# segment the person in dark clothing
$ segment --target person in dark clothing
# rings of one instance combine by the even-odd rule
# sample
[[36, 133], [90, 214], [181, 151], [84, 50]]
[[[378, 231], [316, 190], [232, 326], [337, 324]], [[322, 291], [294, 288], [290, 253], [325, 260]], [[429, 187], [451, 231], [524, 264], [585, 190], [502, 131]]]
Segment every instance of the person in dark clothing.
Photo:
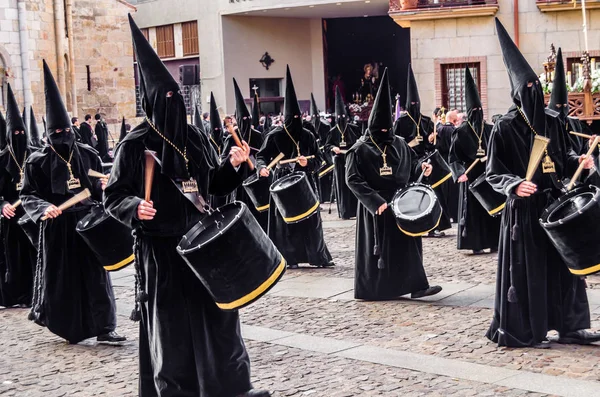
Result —
[[6, 141], [6, 121], [0, 110], [0, 150], [4, 150], [6, 146], [7, 142]]
[[102, 184], [100, 180], [91, 181], [87, 175], [89, 170], [102, 171], [101, 162], [96, 151], [84, 145], [76, 143], [69, 118], [56, 83], [45, 60], [43, 64], [46, 101], [46, 112], [48, 144], [30, 155], [26, 162], [24, 183], [20, 195], [23, 207], [33, 222], [39, 224], [39, 258], [36, 270], [33, 302], [30, 319], [71, 343], [77, 343], [85, 339], [96, 336], [98, 341], [119, 342], [126, 339], [115, 333], [116, 321], [116, 306], [110, 278], [88, 246], [75, 230], [78, 221], [88, 214], [94, 202], [88, 199], [64, 211], [57, 207], [84, 189], [89, 189], [94, 200], [102, 201]]
[[122, 120], [120, 134], [118, 143], [119, 142], [121, 142], [126, 136], [129, 132], [129, 131], [127, 128], [128, 125], [125, 123], [125, 119], [123, 116]]
[[16, 204], [19, 198], [19, 193], [23, 185], [25, 162], [32, 151], [28, 146], [28, 138], [23, 120], [19, 114], [19, 109], [10, 84], [7, 84], [7, 111], [6, 124], [5, 135], [8, 144], [0, 153], [0, 204], [3, 216], [0, 220], [2, 253], [0, 251], [0, 306], [9, 307], [27, 307], [31, 306], [33, 287], [33, 277], [36, 261], [36, 251], [32, 246], [23, 230], [18, 224], [18, 219], [23, 216], [25, 212], [22, 206]]
[[[257, 156], [257, 166], [260, 176], [267, 177], [270, 173], [266, 166], [282, 152], [287, 159], [298, 158], [297, 163], [278, 165], [274, 172], [275, 181], [293, 172], [297, 171], [305, 173], [312, 187], [316, 190], [316, 185], [314, 173], [319, 169], [322, 161], [315, 139], [311, 132], [303, 128], [300, 110], [290, 72], [288, 67], [286, 73], [286, 86], [284, 108], [284, 122], [282, 126], [278, 126], [266, 135], [263, 145]], [[318, 210], [311, 216], [295, 224], [287, 224], [272, 199], [269, 210], [268, 234], [287, 261], [289, 268], [297, 268], [299, 263], [308, 263], [314, 266], [328, 267], [334, 265], [324, 240], [322, 226], [321, 216]], [[316, 157], [309, 159], [305, 158], [312, 155]]]
[[327, 141], [331, 128], [329, 122], [321, 118], [316, 102], [312, 93], [311, 94], [311, 121], [317, 137], [317, 144], [323, 157], [322, 165], [319, 172], [318, 177], [319, 196], [321, 203], [329, 202], [332, 200], [333, 176], [333, 172], [327, 169], [334, 166], [333, 159], [333, 152], [325, 150], [325, 144]]
[[465, 90], [467, 113], [467, 119], [453, 133], [449, 157], [449, 161], [453, 174], [454, 180], [458, 182], [460, 191], [457, 242], [457, 249], [462, 250], [472, 250], [474, 254], [480, 254], [489, 248], [491, 252], [497, 251], [500, 226], [500, 218], [490, 216], [477, 199], [471, 192], [469, 188], [469, 181], [474, 181], [485, 172], [485, 162], [479, 161], [469, 173], [465, 174], [466, 170], [478, 159], [482, 158], [486, 155], [492, 127], [484, 122], [483, 110], [477, 87], [467, 66], [465, 73]]
[[96, 124], [95, 129], [95, 133], [97, 140], [97, 144], [96, 148], [102, 161], [106, 163], [112, 162], [112, 159], [109, 154], [108, 138], [109, 134], [107, 125], [100, 114], [95, 115]]
[[[453, 132], [456, 128], [455, 124], [457, 117], [457, 113], [454, 111], [450, 111], [444, 115], [441, 116], [445, 117], [444, 122], [436, 125], [436, 134], [430, 134], [428, 139], [439, 152], [442, 157], [445, 161], [448, 161]], [[460, 187], [452, 181], [448, 180], [440, 185], [440, 188], [446, 201], [446, 206], [443, 208], [447, 208], [449, 215], [455, 223], [458, 219], [458, 200], [459, 196], [458, 191]]]
[[357, 206], [358, 200], [346, 183], [346, 164], [345, 159], [347, 150], [360, 138], [361, 134], [360, 127], [352, 123], [349, 118], [339, 87], [336, 88], [335, 105], [336, 125], [331, 129], [325, 145], [324, 151], [330, 153], [334, 153], [333, 160], [335, 167], [334, 172], [336, 200], [339, 218], [348, 219], [356, 217]]
[[92, 117], [89, 113], [84, 116], [84, 122], [80, 123], [80, 128], [81, 142], [95, 149], [97, 142], [95, 135], [94, 137], [94, 132], [91, 126]]
[[202, 116], [202, 121], [204, 128], [204, 130], [208, 133], [211, 129], [211, 122], [209, 119], [209, 114], [208, 112], [204, 112]]
[[[415, 153], [402, 138], [394, 136], [390, 91], [387, 73], [385, 68], [369, 119], [367, 132], [348, 151], [346, 161], [346, 179], [349, 187], [359, 200], [359, 208], [357, 213], [355, 272], [355, 298], [369, 300], [382, 300], [395, 299], [410, 292], [412, 299], [435, 294], [441, 292], [441, 287], [429, 285], [423, 266], [422, 243], [421, 237], [410, 237], [398, 229], [393, 212], [387, 206], [397, 190], [406, 187], [411, 181], [415, 181], [423, 170], [425, 177], [431, 174], [432, 166], [421, 162]], [[391, 167], [391, 175], [382, 172], [382, 167]]]
[[252, 115], [252, 128], [253, 128], [258, 131], [262, 134], [265, 132], [262, 125], [260, 123], [260, 107], [259, 98], [257, 92], [255, 92], [255, 94], [253, 98]]
[[71, 122], [72, 126], [71, 127], [75, 135], [76, 141], [77, 142], [81, 143], [82, 142], [80, 130], [80, 125], [79, 120], [77, 117], [73, 117], [71, 118]]
[[[211, 91], [210, 108], [210, 119], [209, 128], [206, 132], [209, 142], [217, 154], [219, 162], [223, 151], [224, 139], [224, 132], [223, 125], [213, 93]], [[221, 196], [214, 194], [209, 194], [209, 202], [212, 208], [215, 209], [228, 203], [229, 196]]]
[[[110, 214], [120, 221], [134, 228], [136, 261], [138, 265], [138, 287], [140, 291], [133, 316], [136, 320], [141, 313], [140, 340], [140, 396], [183, 397], [239, 397], [266, 397], [270, 395], [267, 391], [252, 390], [249, 358], [241, 336], [238, 312], [219, 309], [204, 286], [176, 251], [178, 243], [186, 232], [206, 216], [176, 188], [184, 182], [195, 186], [195, 195], [205, 197], [209, 192], [228, 194], [242, 182], [236, 168], [244, 169], [250, 150], [246, 143], [243, 148], [233, 147], [229, 159], [219, 164], [217, 154], [204, 134], [199, 133], [195, 126], [188, 125], [185, 104], [180, 88], [130, 16], [129, 20], [132, 32], [146, 120], [136, 127], [117, 148], [117, 155], [105, 193], [105, 205]], [[146, 149], [154, 151], [157, 161], [152, 186], [151, 201], [143, 201], [144, 189], [144, 153]]]
[[37, 123], [35, 115], [32, 107], [30, 107], [30, 124], [28, 133], [29, 133], [30, 142], [30, 146], [35, 149], [43, 147], [43, 142], [41, 141]]
[[[590, 326], [590, 315], [585, 280], [570, 273], [567, 267], [538, 222], [545, 207], [562, 194], [560, 180], [573, 174], [581, 161], [585, 161], [585, 168], [592, 168], [592, 161], [576, 154], [569, 145], [556, 111], [545, 109], [543, 91], [537, 76], [497, 18], [496, 27], [505, 64], [511, 84], [511, 94], [514, 104], [494, 127], [490, 139], [486, 169], [487, 180], [495, 190], [508, 196], [501, 222], [495, 304], [493, 318], [486, 336], [499, 346], [520, 347], [547, 347], [547, 332], [555, 329], [559, 334], [558, 343], [588, 344], [600, 340], [600, 334], [586, 331]], [[525, 179], [534, 138], [538, 134], [551, 139], [541, 166], [537, 168], [531, 182]]]

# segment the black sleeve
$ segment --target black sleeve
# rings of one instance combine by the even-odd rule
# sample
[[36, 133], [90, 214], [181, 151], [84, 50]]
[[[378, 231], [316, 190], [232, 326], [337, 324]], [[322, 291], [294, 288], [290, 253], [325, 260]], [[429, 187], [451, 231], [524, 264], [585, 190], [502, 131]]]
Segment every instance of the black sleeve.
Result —
[[505, 195], [509, 196], [518, 185], [526, 179], [514, 174], [513, 174], [507, 165], [503, 160], [511, 157], [511, 153], [507, 153], [507, 149], [503, 139], [503, 132], [499, 122], [493, 128], [488, 149], [488, 158], [486, 166], [486, 179], [496, 191]]
[[27, 213], [36, 224], [44, 214], [45, 210], [52, 204], [43, 199], [41, 193], [42, 189], [35, 176], [43, 176], [41, 169], [37, 169], [37, 165], [28, 161], [25, 166], [25, 170], [24, 185], [21, 191], [20, 196], [24, 208]]
[[359, 155], [357, 154], [358, 148], [354, 147], [346, 153], [346, 182], [349, 188], [355, 195], [360, 202], [374, 215], [381, 205], [387, 202], [377, 191], [370, 187], [367, 180], [361, 172], [360, 159]]

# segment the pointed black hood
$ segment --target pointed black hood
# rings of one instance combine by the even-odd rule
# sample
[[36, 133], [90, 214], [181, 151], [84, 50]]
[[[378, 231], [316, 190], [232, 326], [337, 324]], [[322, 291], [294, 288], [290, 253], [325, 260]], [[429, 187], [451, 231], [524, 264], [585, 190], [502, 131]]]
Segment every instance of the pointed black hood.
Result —
[[210, 106], [210, 119], [211, 131], [209, 132], [209, 136], [219, 147], [222, 146], [223, 138], [223, 127], [222, 122], [215, 99], [213, 94], [211, 91]]
[[54, 78], [45, 60], [43, 61], [45, 92], [46, 116], [46, 126], [48, 134], [49, 135], [53, 134], [57, 129], [65, 129], [71, 127], [71, 122], [69, 116]]
[[236, 107], [236, 116], [238, 127], [243, 135], [243, 139], [248, 139], [247, 135], [252, 127], [252, 122], [250, 113], [247, 107], [242, 93], [237, 82], [234, 77], [233, 81], [235, 97]]
[[120, 132], [119, 141], [120, 142], [126, 137], [127, 133], [125, 119], [123, 116]]
[[313, 93], [311, 93], [311, 120], [314, 126], [316, 131], [318, 132], [320, 127], [321, 122], [320, 113], [317, 106]]
[[259, 127], [260, 123], [260, 107], [258, 94], [255, 92], [253, 100], [252, 113], [252, 126], [256, 129]]
[[474, 128], [476, 128], [479, 132], [479, 127], [483, 120], [483, 111], [481, 102], [477, 86], [468, 67], [465, 67], [465, 93], [466, 105], [468, 120]]
[[548, 106], [549, 109], [556, 111], [560, 114], [561, 119], [565, 120], [569, 112], [568, 93], [561, 47], [558, 50], [556, 63], [553, 84], [550, 100]]
[[385, 68], [383, 75], [380, 81], [380, 85], [369, 117], [368, 124], [369, 133], [380, 140], [385, 141], [392, 141], [394, 134], [392, 129], [394, 121], [392, 114], [393, 112], [392, 101], [389, 84], [387, 68]]
[[201, 111], [198, 105], [196, 105], [194, 111], [194, 115], [193, 122], [196, 127], [202, 132], [206, 132], [203, 124]]
[[[144, 36], [130, 15], [129, 20], [137, 63], [140, 92], [142, 106], [148, 120], [152, 122], [158, 131], [162, 134], [174, 145], [182, 151], [186, 148], [188, 138], [186, 109], [184, 99], [180, 91], [180, 87]], [[184, 158], [165, 140], [158, 138], [162, 141], [162, 150], [158, 155], [162, 158], [161, 173], [175, 179], [181, 178], [185, 179], [189, 178], [188, 172]], [[150, 134], [159, 135], [151, 128]]]
[[40, 138], [40, 134], [38, 129], [37, 122], [32, 105], [30, 108], [30, 121], [29, 136], [31, 144], [32, 147], [38, 148], [42, 147], [42, 142]]
[[297, 133], [299, 129], [302, 129], [302, 113], [298, 101], [292, 78], [289, 66], [289, 64], [286, 69], [286, 83], [284, 103], [284, 123], [287, 128], [292, 134]]
[[0, 150], [4, 150], [6, 146], [6, 121], [4, 117], [0, 111]]
[[20, 113], [18, 105], [10, 84], [11, 83], [7, 83], [7, 89], [6, 124], [6, 130], [9, 144], [14, 131], [24, 131], [26, 130], [24, 121]]
[[25, 159], [28, 146], [28, 138], [26, 133], [25, 124], [19, 111], [18, 105], [10, 84], [7, 84], [7, 94], [6, 119], [7, 123], [6, 132], [6, 139], [11, 151], [15, 158], [16, 162], [10, 157], [5, 169], [10, 173], [13, 178], [13, 181], [18, 182], [20, 179], [20, 169], [23, 165]]
[[420, 98], [416, 81], [412, 68], [411, 64], [409, 64], [408, 67], [407, 90], [407, 94], [405, 106], [405, 110], [415, 119], [419, 116], [421, 112], [420, 103]]
[[515, 104], [521, 108], [530, 123], [539, 134], [545, 134], [545, 110], [543, 90], [540, 83], [537, 75], [528, 63], [523, 55], [515, 44], [506, 30], [499, 20], [495, 17], [497, 32], [503, 57], [504, 63], [506, 67], [511, 85], [511, 95]]
[[27, 124], [26, 109], [27, 111], [26, 107], [24, 107], [22, 113], [22, 119], [25, 127], [25, 131], [29, 132], [29, 126]]
[[344, 103], [344, 99], [342, 96], [339, 86], [336, 86], [335, 99], [335, 114], [336, 124], [343, 130], [346, 126], [349, 120], [345, 104]]

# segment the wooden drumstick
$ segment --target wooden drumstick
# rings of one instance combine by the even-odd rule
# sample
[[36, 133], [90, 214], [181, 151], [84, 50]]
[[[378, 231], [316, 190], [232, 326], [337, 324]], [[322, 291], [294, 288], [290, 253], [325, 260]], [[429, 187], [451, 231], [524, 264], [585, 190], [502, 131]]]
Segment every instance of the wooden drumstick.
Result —
[[600, 136], [597, 136], [590, 147], [584, 158], [579, 165], [579, 166], [571, 180], [567, 188], [567, 191], [570, 191], [572, 189], [576, 182], [579, 178], [583, 170], [585, 165], [585, 161], [592, 155], [597, 146], [599, 141], [600, 141]]
[[144, 201], [150, 202], [151, 198], [151, 194], [155, 165], [155, 160], [153, 156], [153, 151], [145, 150], [145, 190]]
[[[288, 164], [292, 163], [297, 162], [299, 161], [299, 157], [295, 158], [286, 160], [283, 160], [278, 163], [281, 165]], [[314, 154], [309, 156], [305, 156], [306, 161], [307, 160], [315, 158]]]
[[89, 170], [88, 171], [88, 176], [99, 178], [108, 179], [109, 177], [109, 175], [104, 174], [100, 172], [91, 169]]
[[572, 131], [568, 132], [573, 135], [587, 139], [590, 139], [594, 137], [591, 135], [580, 133]]
[[464, 175], [468, 175], [468, 174], [479, 162], [483, 162], [482, 163], [487, 161], [487, 156], [479, 158], [477, 158], [468, 168], [465, 172]]
[[[83, 201], [91, 196], [89, 189], [85, 188], [87, 189], [85, 189], [68, 200], [57, 207], [62, 211], [63, 211]], [[48, 220], [48, 216], [46, 215], [41, 218], [42, 221]]]
[[[227, 126], [228, 130], [234, 140], [234, 141], [238, 147], [243, 148], [242, 142], [241, 141], [237, 133], [231, 123]], [[255, 167], [250, 158], [249, 157], [246, 161], [251, 171], [254, 171]]]
[[266, 170], [271, 170], [278, 162], [286, 156], [282, 153], [281, 153], [275, 157], [268, 165], [266, 168], [268, 169]]
[[15, 208], [21, 205], [22, 201], [20, 198], [19, 200], [18, 200], [12, 204], [10, 205], [14, 208]]

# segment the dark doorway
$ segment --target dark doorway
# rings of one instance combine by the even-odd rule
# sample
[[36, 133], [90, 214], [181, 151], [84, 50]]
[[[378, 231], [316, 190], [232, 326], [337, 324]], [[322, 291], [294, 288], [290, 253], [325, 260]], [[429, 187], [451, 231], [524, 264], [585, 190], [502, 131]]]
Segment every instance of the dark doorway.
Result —
[[361, 79], [364, 74], [363, 67], [368, 63], [377, 64], [379, 68], [379, 75], [383, 74], [383, 69], [387, 66], [393, 95], [400, 94], [401, 98], [405, 98], [407, 73], [410, 60], [410, 30], [399, 26], [389, 16], [373, 17], [328, 19], [323, 21], [325, 45], [326, 70], [328, 87], [327, 92], [327, 108], [333, 111], [334, 103], [333, 82], [339, 73], [345, 89], [345, 103], [351, 102], [354, 93], [360, 91]]

